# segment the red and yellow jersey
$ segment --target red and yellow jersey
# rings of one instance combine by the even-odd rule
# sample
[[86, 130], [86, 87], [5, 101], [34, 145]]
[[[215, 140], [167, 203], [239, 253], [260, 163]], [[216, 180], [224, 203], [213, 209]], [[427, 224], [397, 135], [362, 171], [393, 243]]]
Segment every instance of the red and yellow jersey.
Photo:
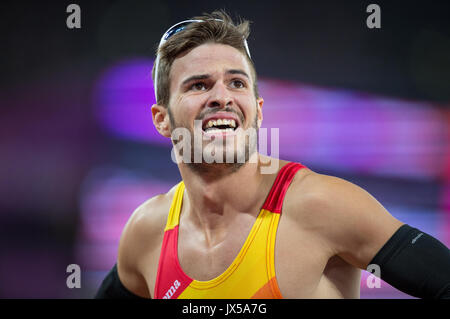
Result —
[[155, 299], [264, 299], [271, 299], [282, 298], [275, 275], [275, 268], [274, 255], [276, 234], [284, 197], [289, 186], [297, 171], [306, 166], [296, 163], [289, 163], [281, 168], [261, 210], [251, 229], [250, 233], [240, 251], [231, 264], [222, 274], [212, 280], [204, 281], [199, 281], [189, 277], [182, 269], [177, 255], [179, 220], [185, 186], [182, 181], [178, 185], [170, 209], [164, 235], [159, 262], [154, 294]]

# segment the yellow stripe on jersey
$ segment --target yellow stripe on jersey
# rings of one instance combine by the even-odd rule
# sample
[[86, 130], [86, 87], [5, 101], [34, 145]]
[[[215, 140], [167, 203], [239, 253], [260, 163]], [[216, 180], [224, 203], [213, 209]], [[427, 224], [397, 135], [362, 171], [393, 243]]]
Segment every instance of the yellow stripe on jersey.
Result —
[[169, 213], [165, 229], [163, 230], [166, 231], [172, 229], [179, 224], [179, 218], [181, 211], [183, 196], [185, 188], [184, 182], [182, 180], [178, 185], [175, 192], [169, 212]]

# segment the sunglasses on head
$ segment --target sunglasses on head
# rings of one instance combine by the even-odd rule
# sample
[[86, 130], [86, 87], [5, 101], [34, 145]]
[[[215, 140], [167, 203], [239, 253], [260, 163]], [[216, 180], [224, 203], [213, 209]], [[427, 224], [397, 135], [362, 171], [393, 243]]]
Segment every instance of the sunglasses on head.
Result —
[[[185, 20], [178, 23], [177, 23], [168, 29], [163, 35], [158, 46], [158, 50], [170, 37], [179, 32], [183, 30], [190, 24], [196, 22], [204, 22], [204, 20]], [[155, 99], [157, 99], [157, 88], [158, 76], [158, 72], [160, 57], [159, 53], [158, 53], [156, 58], [155, 65], [155, 78], [154, 83]], [[243, 39], [245, 48], [249, 58], [251, 58], [248, 46], [246, 39]], [[215, 19], [213, 20], [220, 21], [224, 21], [220, 19]]]

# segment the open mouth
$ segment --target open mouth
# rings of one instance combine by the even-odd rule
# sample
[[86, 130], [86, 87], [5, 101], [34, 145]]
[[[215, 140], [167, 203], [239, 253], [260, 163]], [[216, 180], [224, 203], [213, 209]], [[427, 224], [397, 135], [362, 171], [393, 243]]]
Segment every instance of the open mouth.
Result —
[[203, 131], [210, 134], [219, 133], [234, 132], [237, 128], [239, 125], [237, 121], [233, 119], [225, 118], [216, 118], [205, 121], [205, 122], [203, 126]]

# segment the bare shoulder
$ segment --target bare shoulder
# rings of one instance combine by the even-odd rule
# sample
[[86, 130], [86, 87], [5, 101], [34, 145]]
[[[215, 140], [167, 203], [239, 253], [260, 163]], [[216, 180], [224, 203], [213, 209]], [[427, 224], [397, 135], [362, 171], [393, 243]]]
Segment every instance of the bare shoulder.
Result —
[[143, 267], [146, 256], [154, 251], [161, 242], [157, 239], [163, 235], [166, 222], [172, 199], [174, 195], [176, 186], [174, 186], [168, 193], [158, 195], [148, 200], [141, 205], [132, 213], [123, 230], [120, 239], [118, 253], [117, 266], [120, 279], [124, 286], [132, 292], [143, 297], [150, 297], [146, 282], [142, 274]]
[[362, 269], [366, 268], [367, 264], [384, 244], [403, 223], [394, 218], [378, 200], [361, 187], [342, 178], [317, 173], [309, 169], [294, 179], [286, 195], [287, 210], [291, 216], [292, 220], [303, 227], [318, 233], [326, 242], [335, 255], [338, 255], [351, 264]]
[[[161, 232], [164, 228], [168, 213], [175, 190], [175, 185], [169, 192], [155, 196], [145, 202], [136, 209], [130, 217], [125, 226], [121, 238], [121, 242], [124, 240], [132, 240], [134, 244], [140, 244], [134, 242], [135, 240], [150, 239], [157, 233]], [[148, 243], [145, 244], [148, 248]]]

